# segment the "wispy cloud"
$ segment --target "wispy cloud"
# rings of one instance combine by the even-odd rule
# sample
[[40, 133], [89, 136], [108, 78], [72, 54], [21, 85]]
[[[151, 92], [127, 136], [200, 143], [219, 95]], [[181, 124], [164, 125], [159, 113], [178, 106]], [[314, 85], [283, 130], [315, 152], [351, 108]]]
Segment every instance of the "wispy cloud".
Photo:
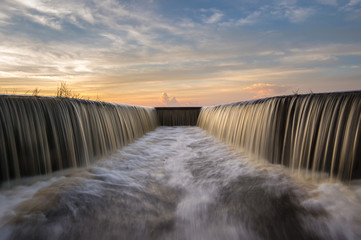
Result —
[[304, 22], [310, 17], [316, 13], [315, 7], [308, 7], [298, 6], [296, 1], [283, 1], [278, 4], [275, 4], [266, 8], [265, 8], [273, 18], [283, 19], [287, 19], [289, 22], [298, 24]]
[[274, 4], [268, 3], [270, 4], [263, 5], [251, 12], [245, 12], [244, 14], [245, 16], [236, 20], [230, 19], [221, 23], [221, 25], [226, 26], [244, 26], [258, 24], [263, 24], [266, 22], [271, 22], [275, 20], [284, 19], [289, 22], [297, 24], [302, 23], [308, 20], [312, 15], [316, 14], [316, 10], [311, 7], [303, 7], [297, 6], [296, 1], [282, 1], [280, 2], [275, 2]]
[[361, 0], [350, 0], [348, 4], [346, 5], [350, 6], [354, 6], [357, 5], [361, 3]]
[[[202, 14], [203, 12], [202, 19], [203, 17], [203, 22], [208, 24], [212, 24], [216, 23], [220, 21], [224, 15], [221, 10], [215, 9], [201, 9]], [[205, 15], [206, 14], [208, 15]]]
[[338, 5], [337, 0], [318, 0], [316, 1], [322, 4], [334, 6], [337, 6]]
[[360, 22], [361, 20], [361, 0], [350, 0], [347, 4], [341, 7], [340, 10], [346, 13], [347, 13], [346, 19], [349, 21], [355, 21]]
[[236, 25], [242, 25], [240, 26], [246, 25], [250, 25], [255, 23], [260, 20], [259, 19], [259, 18], [261, 15], [261, 11], [256, 11], [252, 13], [247, 16], [247, 17], [239, 19], [236, 23]]
[[57, 30], [61, 30], [62, 27], [60, 21], [57, 19], [53, 17], [44, 16], [42, 15], [30, 14], [26, 14], [27, 17], [33, 21], [39, 24], [52, 28]]
[[265, 83], [256, 83], [242, 89], [242, 91], [252, 93], [254, 99], [263, 98], [272, 96], [285, 94], [286, 91], [290, 89], [286, 86], [273, 84]]
[[0, 12], [0, 25], [6, 25], [11, 23], [9, 21], [8, 23], [9, 17], [6, 13]]
[[311, 8], [289, 8], [285, 10], [285, 15], [290, 21], [291, 22], [296, 23], [300, 23], [305, 21], [316, 12]]
[[358, 70], [356, 69], [361, 69], [361, 65], [345, 65], [340, 67], [346, 69], [351, 69], [356, 70], [354, 69]]

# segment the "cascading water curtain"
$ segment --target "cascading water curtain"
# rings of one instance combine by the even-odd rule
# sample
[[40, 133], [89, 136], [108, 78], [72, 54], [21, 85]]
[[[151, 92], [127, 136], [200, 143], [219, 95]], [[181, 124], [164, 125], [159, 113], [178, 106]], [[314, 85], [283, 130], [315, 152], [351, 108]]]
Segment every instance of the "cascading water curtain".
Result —
[[157, 118], [155, 110], [150, 108], [65, 98], [27, 97], [0, 95], [0, 182], [6, 181], [10, 179], [49, 173], [53, 171], [72, 167], [83, 166], [108, 154], [140, 137], [147, 132], [157, 128]]
[[286, 165], [299, 172], [305, 170], [311, 172], [313, 177], [317, 172], [327, 172], [331, 178], [347, 180], [361, 177], [361, 92], [347, 92], [343, 93], [315, 94], [279, 97], [265, 99], [248, 102], [244, 102], [218, 106], [202, 108], [198, 121], [198, 125], [213, 135], [226, 142], [234, 145], [257, 158], [268, 160], [273, 163]]

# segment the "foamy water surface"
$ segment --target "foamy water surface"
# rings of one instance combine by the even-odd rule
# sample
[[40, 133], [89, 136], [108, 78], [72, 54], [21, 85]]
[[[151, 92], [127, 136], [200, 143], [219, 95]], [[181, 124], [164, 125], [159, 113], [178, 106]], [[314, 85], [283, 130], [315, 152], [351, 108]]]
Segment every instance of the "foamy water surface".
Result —
[[3, 188], [0, 193], [0, 239], [361, 239], [361, 183], [356, 181], [349, 184], [322, 182], [316, 183], [294, 177], [285, 167], [252, 161], [243, 154], [209, 136], [206, 132], [197, 127], [159, 127], [130, 145], [125, 147], [106, 159], [102, 160], [87, 168], [73, 170], [60, 177], [59, 176], [25, 185]]

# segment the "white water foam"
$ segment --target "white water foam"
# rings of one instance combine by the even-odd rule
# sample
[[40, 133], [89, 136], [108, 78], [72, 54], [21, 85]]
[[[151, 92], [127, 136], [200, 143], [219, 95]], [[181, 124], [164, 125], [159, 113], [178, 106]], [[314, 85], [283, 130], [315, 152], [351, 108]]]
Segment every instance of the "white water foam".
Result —
[[[46, 182], [41, 181], [29, 186], [19, 186], [1, 191], [0, 215], [3, 226], [0, 230], [0, 239], [25, 239], [29, 238], [56, 239], [95, 239], [104, 238], [131, 239], [288, 239], [294, 237], [291, 227], [300, 232], [295, 239], [360, 239], [361, 213], [360, 197], [361, 187], [357, 184], [347, 186], [341, 183], [323, 183], [303, 182], [293, 177], [285, 167], [252, 161], [243, 154], [220, 142], [198, 127], [161, 127], [147, 134], [132, 144], [123, 148], [107, 159], [98, 162], [86, 169], [79, 169], [59, 178], [53, 178]], [[39, 212], [43, 217], [39, 218]]]

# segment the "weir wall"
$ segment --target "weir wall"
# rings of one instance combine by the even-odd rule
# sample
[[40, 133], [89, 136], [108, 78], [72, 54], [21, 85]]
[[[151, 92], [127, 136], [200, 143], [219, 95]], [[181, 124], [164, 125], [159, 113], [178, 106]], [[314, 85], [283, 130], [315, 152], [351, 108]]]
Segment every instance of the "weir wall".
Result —
[[65, 98], [15, 96], [2, 95], [0, 101], [0, 182], [12, 179], [19, 179], [23, 177], [49, 173], [67, 168], [73, 168], [84, 166], [113, 152], [121, 147], [130, 143], [157, 127], [157, 118], [155, 110], [151, 108]]
[[300, 172], [305, 170], [312, 174], [325, 171], [332, 178], [347, 180], [361, 177], [361, 91], [356, 92], [315, 94], [275, 97], [251, 101], [208, 107], [179, 107], [175, 108], [165, 107], [150, 108], [108, 103], [66, 98], [16, 96], [0, 95], [0, 182], [41, 174], [46, 174], [62, 169], [83, 166], [101, 158], [128, 144], [159, 126], [178, 126], [183, 125], [192, 126], [196, 125], [206, 130], [212, 135], [223, 141], [233, 145], [254, 157], [277, 164], [282, 164]]
[[356, 178], [361, 178], [361, 91], [351, 92], [316, 94], [284, 96], [203, 108], [198, 119], [198, 125], [221, 140], [233, 145], [256, 158], [268, 161], [272, 163], [286, 165], [294, 171], [311, 173], [314, 177], [318, 172], [328, 173], [330, 177], [345, 180]]

